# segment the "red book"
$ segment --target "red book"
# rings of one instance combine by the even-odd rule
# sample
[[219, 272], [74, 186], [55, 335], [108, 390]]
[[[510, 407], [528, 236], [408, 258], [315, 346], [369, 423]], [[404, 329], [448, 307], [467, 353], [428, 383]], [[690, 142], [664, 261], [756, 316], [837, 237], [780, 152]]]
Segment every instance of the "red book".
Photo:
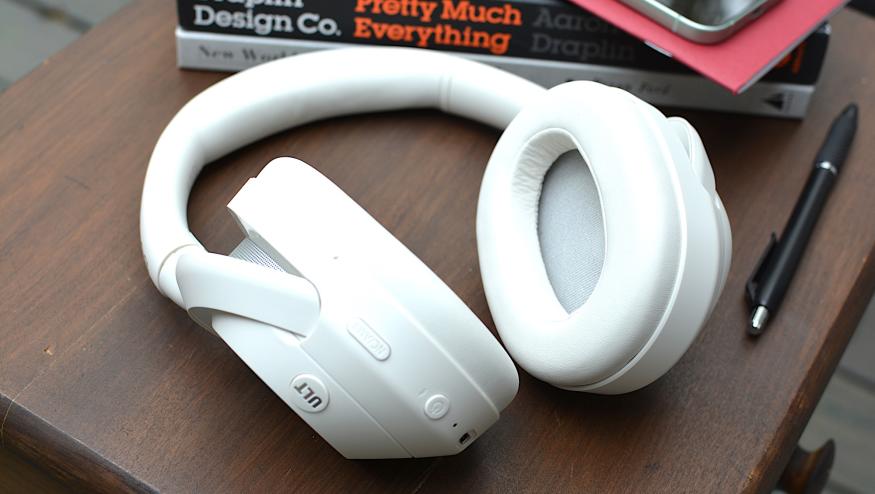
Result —
[[677, 35], [617, 0], [570, 0], [578, 5], [666, 53], [735, 93], [743, 91], [761, 77], [822, 23], [846, 4], [848, 0], [782, 0], [761, 16], [724, 41], [717, 44], [707, 45], [690, 41]]

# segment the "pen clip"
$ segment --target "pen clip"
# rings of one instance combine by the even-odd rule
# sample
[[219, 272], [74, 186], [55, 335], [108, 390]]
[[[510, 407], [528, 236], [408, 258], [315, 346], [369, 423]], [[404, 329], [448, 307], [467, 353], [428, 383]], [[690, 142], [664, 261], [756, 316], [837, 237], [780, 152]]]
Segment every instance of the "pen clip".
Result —
[[746, 291], [748, 303], [752, 306], [757, 305], [757, 292], [763, 271], [770, 263], [772, 254], [777, 244], [777, 238], [774, 232], [770, 236], [769, 242], [765, 250], [759, 259], [751, 275], [746, 284]]

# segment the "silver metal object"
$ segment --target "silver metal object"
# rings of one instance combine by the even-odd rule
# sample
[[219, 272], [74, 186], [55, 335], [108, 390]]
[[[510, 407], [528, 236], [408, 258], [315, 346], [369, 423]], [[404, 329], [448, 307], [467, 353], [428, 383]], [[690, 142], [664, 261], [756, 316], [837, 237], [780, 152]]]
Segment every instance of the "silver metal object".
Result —
[[822, 161], [824, 162], [817, 163], [816, 168], [822, 169], [826, 170], [830, 172], [835, 176], [839, 175], [838, 174], [838, 171], [832, 163], [828, 161]]
[[[762, 14], [769, 8], [781, 0], [620, 0], [678, 35], [699, 43], [716, 43], [725, 39]], [[722, 17], [709, 19], [713, 13], [724, 13]]]
[[758, 306], [754, 311], [751, 319], [751, 323], [750, 334], [754, 335], [758, 335], [762, 332], [767, 321], [769, 317], [769, 313], [768, 309], [764, 306]]

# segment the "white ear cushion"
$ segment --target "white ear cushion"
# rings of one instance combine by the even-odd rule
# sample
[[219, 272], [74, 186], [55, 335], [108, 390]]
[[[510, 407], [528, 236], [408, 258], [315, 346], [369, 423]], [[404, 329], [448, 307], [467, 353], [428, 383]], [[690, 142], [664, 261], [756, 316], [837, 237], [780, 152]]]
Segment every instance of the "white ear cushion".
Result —
[[[630, 94], [595, 83], [575, 82], [553, 88], [540, 100], [527, 106], [508, 127], [492, 155], [483, 182], [478, 208], [477, 231], [481, 270], [488, 302], [504, 344], [518, 364], [534, 376], [561, 387], [581, 387], [610, 378], [636, 357], [667, 318], [681, 278], [687, 238], [684, 197], [679, 182], [676, 161], [685, 158], [689, 176], [689, 159], [678, 138], [664, 139], [668, 126], [663, 116]], [[545, 174], [560, 155], [576, 148], [588, 164], [597, 187], [604, 221], [604, 262], [598, 282], [584, 304], [569, 314], [562, 306], [548, 278], [539, 243], [537, 219], [541, 189]], [[708, 203], [691, 206], [711, 208]]]

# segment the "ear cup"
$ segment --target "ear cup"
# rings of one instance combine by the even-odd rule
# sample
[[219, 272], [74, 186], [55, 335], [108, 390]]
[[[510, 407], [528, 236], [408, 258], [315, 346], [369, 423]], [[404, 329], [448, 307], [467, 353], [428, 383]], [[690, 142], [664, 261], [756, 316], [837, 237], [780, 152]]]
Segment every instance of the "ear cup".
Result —
[[[362, 312], [380, 311], [382, 305], [402, 308], [441, 353], [451, 357], [453, 361], [498, 411], [509, 405], [517, 390], [518, 377], [512, 361], [495, 339], [462, 300], [421, 261], [335, 184], [307, 164], [291, 158], [277, 158], [248, 183], [228, 206], [249, 239], [265, 254], [254, 253], [243, 244], [236, 252], [238, 256], [250, 259], [269, 258], [286, 270], [298, 273], [319, 288], [323, 309], [334, 300], [343, 300], [342, 311], [350, 311], [360, 304]], [[360, 295], [353, 289], [356, 278], [373, 289], [362, 288]], [[377, 297], [377, 286], [386, 300], [381, 302], [368, 302], [368, 296]], [[398, 345], [395, 358], [400, 360], [403, 346]], [[391, 346], [395, 346], [389, 335], [384, 335]]]
[[[688, 151], [665, 116], [628, 93], [587, 81], [560, 85], [523, 109], [499, 140], [485, 173], [478, 207], [477, 232], [482, 276], [488, 302], [505, 346], [519, 365], [536, 377], [563, 388], [609, 393], [631, 391], [656, 379], [677, 361], [692, 341], [713, 306], [723, 263], [719, 220], [715, 208], [716, 193], [697, 177]], [[580, 156], [592, 183], [579, 191], [591, 195], [577, 202], [590, 211], [562, 212], [562, 202], [543, 197], [543, 193], [562, 193], [562, 188], [544, 187], [546, 176], [559, 172], [568, 154]], [[551, 224], [552, 233], [547, 232], [544, 214], [592, 213], [593, 203], [600, 207], [601, 225], [597, 225], [598, 215], [584, 222], [584, 234], [569, 234]], [[573, 261], [543, 258], [545, 253], [587, 263], [582, 276], [558, 276], [554, 270], [574, 270]], [[585, 296], [567, 303], [567, 294], [576, 292], [566, 285], [575, 279], [592, 284], [584, 289]], [[564, 250], [555, 246], [564, 239], [591, 245], [572, 245]], [[603, 252], [603, 259], [580, 259]], [[539, 211], [547, 204], [560, 212]]]
[[715, 289], [714, 304], [726, 281], [731, 261], [732, 245], [732, 238], [730, 225], [726, 211], [720, 198], [716, 191], [716, 184], [712, 168], [703, 144], [701, 138], [691, 124], [684, 119], [677, 117], [672, 117], [668, 120], [685, 149], [694, 172], [701, 182], [705, 189], [711, 193], [714, 203], [714, 211], [718, 224], [718, 231], [720, 239], [720, 271]]

